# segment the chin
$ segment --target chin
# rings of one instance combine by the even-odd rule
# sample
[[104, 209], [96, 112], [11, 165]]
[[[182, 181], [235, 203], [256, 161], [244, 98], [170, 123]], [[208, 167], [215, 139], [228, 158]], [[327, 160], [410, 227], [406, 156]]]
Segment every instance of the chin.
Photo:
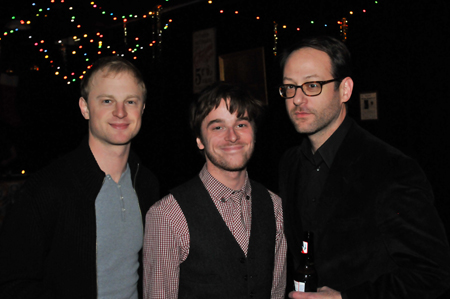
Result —
[[110, 142], [111, 144], [120, 146], [121, 145], [126, 145], [130, 143], [131, 141], [131, 139], [129, 138], [125, 139], [119, 139], [111, 140]]
[[226, 165], [225, 165], [224, 169], [228, 171], [241, 171], [246, 169], [248, 162], [248, 160], [237, 163], [229, 163]]
[[303, 123], [302, 124], [294, 123], [295, 128], [298, 133], [305, 134], [310, 134], [315, 132], [315, 129], [310, 126]]

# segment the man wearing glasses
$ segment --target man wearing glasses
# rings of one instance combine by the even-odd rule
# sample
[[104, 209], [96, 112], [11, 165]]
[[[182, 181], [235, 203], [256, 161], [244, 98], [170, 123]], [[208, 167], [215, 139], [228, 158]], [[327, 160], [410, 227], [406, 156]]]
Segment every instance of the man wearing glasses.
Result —
[[[351, 98], [353, 86], [350, 69], [350, 54], [344, 43], [329, 37], [319, 37], [304, 40], [284, 53], [281, 63], [283, 74], [283, 83], [279, 88], [280, 96], [285, 99], [289, 116], [297, 131], [309, 137], [299, 146], [288, 150], [283, 157], [280, 166], [280, 194], [283, 200], [285, 216], [285, 229], [290, 254], [294, 261], [290, 266], [295, 269], [300, 263], [303, 231], [311, 231], [315, 234], [314, 256], [319, 288], [317, 294], [290, 292], [290, 298], [436, 298], [450, 285], [450, 252], [444, 229], [434, 206], [432, 190], [423, 172], [416, 162], [359, 127], [347, 114], [346, 102]], [[289, 280], [288, 289], [293, 287]]]

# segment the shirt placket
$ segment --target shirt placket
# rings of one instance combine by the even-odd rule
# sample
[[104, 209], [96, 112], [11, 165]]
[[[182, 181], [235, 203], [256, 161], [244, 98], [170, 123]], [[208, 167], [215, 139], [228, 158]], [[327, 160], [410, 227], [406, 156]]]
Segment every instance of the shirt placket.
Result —
[[243, 251], [247, 255], [248, 245], [248, 239], [242, 212], [242, 201], [243, 193], [236, 191], [232, 193], [231, 198], [234, 207], [233, 210], [233, 217], [232, 221], [234, 229], [233, 235]]

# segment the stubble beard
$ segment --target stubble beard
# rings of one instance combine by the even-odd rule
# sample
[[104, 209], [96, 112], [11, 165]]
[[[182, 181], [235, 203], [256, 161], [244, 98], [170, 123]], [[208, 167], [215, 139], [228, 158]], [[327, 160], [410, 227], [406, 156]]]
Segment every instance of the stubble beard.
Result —
[[295, 112], [299, 108], [295, 108], [291, 110], [290, 115], [291, 120], [294, 125], [297, 132], [308, 135], [308, 136], [313, 135], [327, 128], [334, 121], [338, 118], [340, 114], [340, 110], [339, 105], [335, 107], [331, 107], [325, 110], [320, 113], [314, 110], [309, 110], [307, 111], [313, 115], [313, 121], [303, 121], [295, 119]]
[[244, 154], [243, 160], [242, 163], [235, 165], [219, 157], [212, 155], [205, 147], [205, 154], [208, 160], [214, 165], [218, 168], [219, 168], [226, 171], [235, 172], [241, 171], [245, 169], [247, 169], [246, 168], [251, 156], [251, 152], [250, 154], [250, 158], [247, 154], [249, 153]]

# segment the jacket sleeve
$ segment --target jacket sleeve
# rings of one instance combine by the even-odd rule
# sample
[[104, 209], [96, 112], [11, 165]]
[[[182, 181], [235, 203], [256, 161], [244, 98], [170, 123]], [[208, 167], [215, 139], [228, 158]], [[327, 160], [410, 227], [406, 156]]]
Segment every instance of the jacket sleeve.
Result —
[[297, 171], [299, 167], [299, 158], [298, 160], [299, 151], [299, 147], [294, 147], [285, 152], [280, 161], [278, 173], [279, 183], [279, 192], [282, 199], [284, 226], [285, 235], [288, 244], [287, 261], [286, 288], [285, 297], [287, 298], [288, 293], [294, 290], [293, 279], [292, 275], [296, 266], [296, 262], [299, 258], [295, 255], [300, 251], [302, 244], [302, 228], [300, 219], [296, 214], [294, 190], [296, 187], [296, 183], [298, 180]]
[[395, 270], [379, 276], [374, 281], [367, 281], [343, 292], [343, 298], [353, 299], [376, 298], [382, 299], [397, 298], [436, 298], [450, 287], [450, 250], [443, 225], [433, 204], [433, 194], [424, 174], [416, 162], [410, 159], [401, 159], [391, 163], [392, 167], [383, 182], [378, 188], [376, 220], [378, 229], [382, 236], [383, 244], [396, 266]]
[[47, 298], [55, 298], [50, 289], [44, 286], [43, 279], [45, 269], [44, 265], [46, 253], [50, 239], [47, 232], [48, 228], [48, 211], [43, 212], [43, 208], [35, 203], [39, 202], [35, 199], [40, 196], [39, 191], [28, 188], [20, 192], [20, 196], [13, 205], [7, 216], [0, 232], [0, 298], [4, 299]]

